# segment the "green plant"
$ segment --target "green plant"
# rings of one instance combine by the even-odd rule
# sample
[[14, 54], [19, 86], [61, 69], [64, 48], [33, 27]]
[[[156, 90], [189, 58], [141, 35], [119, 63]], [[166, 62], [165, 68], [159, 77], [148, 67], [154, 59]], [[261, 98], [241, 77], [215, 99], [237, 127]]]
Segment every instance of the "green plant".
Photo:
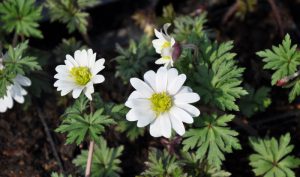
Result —
[[34, 37], [42, 38], [43, 36], [41, 32], [38, 28], [39, 26], [38, 22], [41, 18], [42, 6], [39, 6], [35, 5], [35, 0], [7, 0], [0, 3], [0, 21], [1, 21], [3, 26], [2, 26], [5, 31], [9, 33], [15, 32], [15, 37], [17, 37], [16, 35], [29, 37], [33, 36]]
[[[101, 136], [99, 142], [95, 147], [92, 164], [92, 168], [91, 170], [92, 174], [91, 177], [119, 177], [122, 170], [120, 167], [121, 160], [119, 159], [122, 154], [124, 147], [120, 146], [116, 148], [111, 148], [107, 147], [107, 142]], [[77, 156], [73, 161], [74, 164], [84, 170], [86, 166], [87, 156], [88, 158], [88, 152], [87, 150], [83, 150], [80, 155]]]
[[[287, 76], [294, 74], [297, 70], [297, 68], [300, 64], [300, 53], [297, 49], [297, 45], [293, 45], [291, 44], [291, 40], [289, 34], [287, 34], [282, 42], [283, 43], [278, 46], [272, 46], [272, 50], [268, 49], [261, 51], [257, 52], [257, 55], [262, 58], [265, 63], [264, 68], [264, 69], [268, 69], [276, 71], [272, 74], [272, 79], [271, 84], [274, 85], [281, 79]], [[289, 101], [292, 102], [300, 93], [300, 83], [298, 78], [294, 82], [287, 86], [288, 87], [293, 87], [289, 95]]]
[[196, 158], [202, 160], [207, 159], [208, 163], [217, 167], [218, 169], [222, 165], [222, 161], [225, 160], [224, 153], [231, 153], [233, 149], [242, 149], [238, 139], [236, 137], [239, 133], [233, 130], [228, 127], [228, 123], [234, 119], [234, 115], [224, 115], [219, 117], [215, 115], [206, 115], [200, 116], [195, 124], [197, 128], [193, 129], [189, 129], [184, 136], [185, 140], [181, 143], [184, 145], [183, 150], [186, 151], [196, 148]]
[[250, 138], [250, 143], [255, 152], [254, 154], [250, 155], [249, 160], [250, 158], [250, 165], [253, 169], [256, 176], [273, 177], [295, 177], [295, 173], [291, 170], [300, 166], [300, 159], [288, 154], [290, 154], [294, 148], [290, 143], [291, 138], [289, 132], [285, 135], [281, 136], [279, 141], [274, 138], [268, 139]]

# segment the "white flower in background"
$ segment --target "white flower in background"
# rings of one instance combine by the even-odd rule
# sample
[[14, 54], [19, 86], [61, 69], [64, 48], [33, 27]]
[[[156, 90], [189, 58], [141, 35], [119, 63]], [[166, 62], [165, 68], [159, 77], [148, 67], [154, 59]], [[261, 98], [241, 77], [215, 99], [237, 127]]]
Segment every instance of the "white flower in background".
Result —
[[57, 74], [53, 77], [58, 79], [54, 84], [58, 91], [61, 91], [61, 96], [65, 95], [72, 91], [72, 95], [75, 99], [79, 97], [82, 91], [88, 99], [93, 100], [91, 95], [94, 91], [94, 87], [93, 84], [97, 84], [102, 83], [105, 79], [103, 75], [97, 74], [106, 67], [104, 65], [105, 60], [106, 59], [102, 58], [96, 61], [96, 53], [93, 53], [92, 49], [87, 50], [79, 50], [75, 51], [74, 58], [70, 55], [66, 55], [65, 65], [60, 65], [56, 67]]
[[161, 30], [160, 32], [155, 29], [154, 32], [155, 32], [155, 36], [159, 39], [154, 39], [152, 42], [153, 45], [155, 49], [158, 54], [161, 54], [161, 58], [160, 58], [154, 62], [157, 64], [164, 64], [165, 67], [168, 67], [173, 66], [173, 58], [172, 56], [174, 48], [175, 43], [176, 43], [174, 38], [168, 35], [167, 31], [171, 24], [170, 23], [166, 23], [163, 27], [163, 29], [164, 31]]
[[30, 79], [26, 77], [21, 75], [17, 75], [13, 80], [13, 83], [7, 87], [7, 92], [5, 96], [1, 98], [0, 99], [0, 112], [5, 112], [8, 110], [6, 109], [11, 109], [13, 106], [13, 100], [14, 100], [19, 103], [24, 103], [24, 96], [27, 95], [27, 91], [21, 86], [30, 86], [31, 84], [31, 83]]
[[182, 122], [190, 124], [194, 122], [192, 117], [198, 117], [200, 113], [199, 109], [189, 104], [199, 101], [200, 97], [197, 93], [192, 92], [191, 88], [183, 85], [186, 79], [186, 75], [182, 74], [178, 75], [178, 71], [174, 68], [169, 69], [162, 67], [158, 69], [157, 73], [151, 70], [144, 74], [144, 81], [137, 78], [130, 79], [131, 85], [136, 89], [129, 97], [125, 104], [128, 107], [132, 109], [127, 113], [126, 118], [129, 121], [137, 121], [137, 127], [144, 127], [150, 124], [150, 134], [154, 137], [158, 137], [163, 136], [167, 138], [171, 136], [172, 127], [179, 135], [185, 134], [185, 128]]

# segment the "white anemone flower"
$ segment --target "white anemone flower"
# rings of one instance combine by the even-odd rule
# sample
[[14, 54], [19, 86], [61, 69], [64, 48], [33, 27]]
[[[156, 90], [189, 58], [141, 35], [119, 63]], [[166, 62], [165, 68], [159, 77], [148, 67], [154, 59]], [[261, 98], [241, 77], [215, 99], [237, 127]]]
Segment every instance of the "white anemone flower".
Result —
[[91, 95], [94, 91], [94, 84], [98, 84], [104, 82], [105, 79], [103, 75], [97, 74], [106, 67], [104, 65], [105, 59], [103, 58], [96, 60], [96, 53], [93, 53], [92, 49], [88, 50], [77, 50], [74, 54], [74, 58], [70, 55], [66, 55], [65, 65], [60, 65], [56, 67], [57, 74], [53, 77], [58, 79], [54, 84], [58, 91], [61, 91], [61, 96], [65, 95], [72, 91], [72, 95], [74, 99], [78, 98], [82, 92], [83, 92], [88, 99], [93, 100]]
[[11, 109], [13, 106], [13, 100], [21, 104], [24, 103], [24, 96], [27, 95], [27, 91], [21, 86], [29, 86], [31, 85], [31, 81], [30, 79], [26, 77], [21, 75], [17, 75], [13, 80], [13, 83], [7, 87], [7, 91], [5, 96], [1, 98], [0, 99], [0, 112], [5, 112], [8, 110], [6, 109]]
[[161, 29], [160, 33], [158, 30], [154, 29], [155, 35], [158, 39], [154, 39], [152, 42], [153, 46], [154, 46], [155, 50], [158, 54], [161, 54], [161, 58], [160, 58], [154, 62], [157, 64], [164, 64], [165, 67], [168, 67], [173, 66], [173, 62], [174, 63], [172, 55], [174, 48], [173, 48], [175, 44], [175, 39], [168, 34], [167, 31], [171, 24], [170, 23], [166, 23], [163, 27], [164, 32]]
[[157, 73], [151, 70], [144, 74], [144, 81], [137, 78], [131, 78], [130, 83], [136, 90], [132, 92], [125, 104], [128, 107], [132, 109], [127, 113], [126, 118], [129, 121], [137, 121], [137, 127], [144, 127], [150, 124], [150, 134], [154, 137], [158, 137], [163, 136], [167, 138], [171, 137], [172, 128], [176, 133], [182, 136], [185, 132], [185, 128], [182, 122], [190, 124], [193, 123], [193, 117], [196, 117], [200, 115], [200, 111], [195, 107], [190, 104], [200, 100], [199, 94], [193, 92], [191, 88], [183, 85], [186, 79], [186, 75], [182, 74], [178, 75], [178, 71], [174, 68], [169, 69], [162, 67], [158, 69]]

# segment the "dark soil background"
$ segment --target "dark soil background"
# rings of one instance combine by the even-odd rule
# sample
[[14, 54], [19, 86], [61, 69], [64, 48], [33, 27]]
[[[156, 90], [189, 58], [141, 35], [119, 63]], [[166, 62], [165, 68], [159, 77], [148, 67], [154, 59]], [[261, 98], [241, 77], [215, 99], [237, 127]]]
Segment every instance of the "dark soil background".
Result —
[[[263, 63], [254, 53], [278, 44], [286, 33], [290, 34], [294, 43], [299, 43], [300, 39], [300, 0], [274, 0], [258, 1], [255, 10], [246, 14], [243, 20], [229, 12], [235, 5], [235, 0], [209, 0], [205, 1], [193, 0], [165, 0], [157, 1], [116, 0], [114, 1], [106, 1], [98, 6], [87, 11], [91, 14], [89, 33], [95, 46], [94, 50], [98, 52], [108, 60], [115, 57], [115, 42], [126, 46], [129, 38], [137, 39], [142, 33], [134, 23], [131, 17], [138, 10], [154, 10], [157, 16], [161, 15], [163, 6], [172, 3], [176, 12], [180, 14], [189, 14], [205, 10], [208, 14], [207, 29], [211, 29], [218, 41], [234, 40], [235, 48], [240, 65], [246, 68], [244, 75], [244, 81], [255, 87], [266, 86], [270, 87], [270, 74], [262, 69]], [[14, 108], [0, 115], [0, 177], [39, 177], [50, 176], [51, 172], [59, 169], [37, 110], [41, 109], [46, 113], [44, 117], [49, 128], [64, 168], [67, 173], [73, 173], [78, 171], [71, 162], [74, 157], [80, 153], [80, 149], [87, 148], [87, 144], [77, 147], [73, 145], [64, 145], [65, 136], [54, 132], [60, 122], [59, 118], [63, 111], [64, 106], [58, 106], [55, 94], [59, 93], [54, 92], [50, 94], [44, 94], [41, 98], [32, 100], [32, 104], [25, 112], [22, 106], [15, 104]], [[295, 146], [293, 154], [300, 157], [300, 103], [300, 99], [296, 99], [292, 104], [288, 103], [287, 94], [289, 90], [273, 87], [271, 92], [272, 104], [265, 112], [257, 114], [249, 120], [245, 118], [243, 122], [254, 128], [261, 137], [270, 136], [278, 137], [290, 131], [292, 138], [292, 142]], [[146, 133], [145, 137], [139, 139], [134, 143], [130, 143], [124, 140], [117, 140], [126, 146], [122, 159], [123, 176], [130, 177], [140, 174], [144, 167], [144, 162], [147, 158], [147, 149], [150, 145], [159, 146], [159, 140], [155, 140]], [[248, 163], [248, 156], [252, 152], [248, 144], [248, 137], [255, 135], [246, 128], [232, 123], [232, 127], [240, 132], [240, 139], [243, 149], [226, 155], [226, 160], [224, 164], [224, 169], [232, 173], [232, 177], [249, 177], [254, 176]], [[71, 37], [64, 25], [56, 22], [50, 23], [46, 15], [39, 28], [43, 31], [44, 39], [30, 39], [30, 45], [43, 50], [52, 50], [60, 43], [62, 38]], [[97, 89], [104, 99], [120, 102], [124, 101], [121, 90], [117, 84], [112, 82], [111, 86], [103, 86]], [[51, 63], [45, 69], [49, 73], [54, 73], [55, 62]], [[114, 74], [114, 66], [110, 66], [106, 72]], [[274, 2], [277, 8], [275, 10], [270, 6], [270, 2]], [[80, 34], [75, 33], [76, 39], [81, 39]], [[124, 35], [118, 35], [121, 30], [125, 30]], [[71, 100], [66, 100], [65, 105], [71, 104]], [[298, 169], [296, 176], [300, 176], [300, 170]], [[104, 76], [113, 78], [113, 74]], [[276, 18], [276, 14], [279, 14], [280, 19]], [[113, 92], [109, 87], [114, 87]], [[109, 142], [112, 146], [115, 142]]]

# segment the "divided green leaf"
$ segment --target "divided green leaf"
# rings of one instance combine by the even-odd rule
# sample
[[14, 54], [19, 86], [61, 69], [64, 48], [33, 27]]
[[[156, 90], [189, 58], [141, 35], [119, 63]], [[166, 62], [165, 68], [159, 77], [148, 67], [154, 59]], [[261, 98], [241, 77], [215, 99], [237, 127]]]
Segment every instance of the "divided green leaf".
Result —
[[254, 154], [250, 155], [249, 160], [250, 158], [250, 165], [253, 169], [256, 176], [271, 177], [296, 177], [296, 176], [292, 169], [300, 167], [300, 159], [288, 154], [290, 154], [294, 148], [290, 143], [291, 138], [289, 132], [285, 135], [281, 136], [279, 141], [274, 138], [268, 139], [262, 139], [250, 138], [250, 143], [255, 152]]
[[[121, 156], [124, 149], [124, 147], [120, 146], [116, 148], [111, 148], [107, 147], [107, 144], [106, 140], [101, 137], [98, 144], [97, 142], [96, 146], [95, 144], [93, 156], [91, 173], [91, 177], [120, 177], [120, 172], [121, 174], [122, 170], [120, 167], [121, 159], [120, 161], [120, 156]], [[87, 150], [83, 150], [80, 155], [77, 156], [73, 161], [74, 164], [79, 167], [83, 170], [85, 170], [88, 155], [88, 151]]]
[[234, 115], [224, 115], [219, 117], [214, 114], [212, 115], [204, 115], [199, 117], [196, 126], [198, 128], [189, 129], [184, 136], [183, 147], [184, 152], [190, 149], [196, 149], [196, 158], [202, 160], [207, 158], [208, 163], [217, 167], [217, 168], [221, 168], [222, 162], [225, 158], [224, 153], [231, 153], [233, 149], [242, 149], [238, 139], [236, 137], [239, 133], [233, 130], [228, 127], [228, 123], [234, 119]]
[[35, 4], [35, 0], [6, 0], [0, 3], [0, 18], [1, 24], [4, 30], [10, 33], [15, 32], [17, 35], [22, 36], [31, 37], [31, 36], [35, 37], [42, 38], [43, 36], [41, 32], [38, 28], [39, 26], [38, 22], [42, 17], [41, 13], [42, 11], [42, 6], [38, 6]]

